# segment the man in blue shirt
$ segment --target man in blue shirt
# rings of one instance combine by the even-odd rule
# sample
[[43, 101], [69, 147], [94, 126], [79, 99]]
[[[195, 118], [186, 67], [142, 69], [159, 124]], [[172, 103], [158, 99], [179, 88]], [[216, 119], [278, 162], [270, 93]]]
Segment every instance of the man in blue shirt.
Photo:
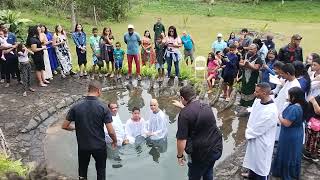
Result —
[[[2, 69], [4, 72], [4, 74], [1, 70], [1, 82], [3, 82], [3, 76], [5, 73], [5, 78], [7, 82], [6, 88], [7, 86], [8, 88], [10, 81], [10, 77], [17, 78], [18, 82], [22, 83], [21, 80], [19, 68], [18, 56], [17, 56], [15, 52], [17, 50], [14, 48], [12, 51], [4, 54], [6, 61], [7, 62], [2, 62]], [[3, 24], [1, 24], [0, 27], [4, 33], [4, 37], [6, 38], [7, 42], [8, 43], [13, 45], [16, 46], [17, 42], [16, 41], [16, 36], [14, 33], [10, 32], [9, 31], [9, 27]]]
[[194, 60], [194, 42], [191, 36], [192, 35], [187, 34], [187, 32], [185, 31], [183, 31], [183, 35], [181, 36], [181, 40], [184, 46], [184, 58], [186, 61], [187, 66], [188, 64], [188, 60], [190, 57], [191, 63], [192, 64]]
[[124, 36], [124, 41], [127, 45], [127, 50], [128, 68], [128, 74], [127, 79], [129, 79], [132, 75], [132, 63], [133, 59], [134, 59], [136, 66], [136, 73], [138, 77], [138, 78], [136, 79], [141, 80], [140, 71], [139, 52], [139, 46], [141, 45], [141, 41], [140, 36], [138, 33], [134, 32], [134, 26], [130, 24], [128, 26], [128, 31]]
[[217, 34], [217, 39], [212, 45], [212, 50], [215, 54], [217, 51], [223, 52], [223, 50], [227, 47], [227, 43], [222, 39], [222, 34], [220, 33]]

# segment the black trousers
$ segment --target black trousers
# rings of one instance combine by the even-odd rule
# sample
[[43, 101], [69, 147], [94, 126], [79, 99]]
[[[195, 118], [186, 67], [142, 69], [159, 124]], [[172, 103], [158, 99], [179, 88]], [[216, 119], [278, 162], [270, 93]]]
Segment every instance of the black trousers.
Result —
[[5, 79], [5, 66], [4, 68], [5, 64], [3, 63], [6, 63], [2, 60], [0, 60], [0, 71], [1, 79]]
[[13, 78], [16, 74], [18, 82], [19, 81], [21, 81], [19, 66], [18, 57], [16, 55], [9, 53], [7, 54], [5, 54], [6, 62], [5, 60], [3, 66], [4, 64], [5, 78], [7, 83], [10, 83], [10, 74]]
[[79, 175], [79, 180], [87, 180], [87, 176], [88, 166], [89, 165], [91, 156], [93, 156], [94, 160], [95, 160], [95, 164], [97, 175], [97, 180], [106, 180], [106, 165], [107, 155], [107, 151], [106, 149], [102, 149], [100, 150], [78, 150], [78, 159], [79, 167], [78, 171]]

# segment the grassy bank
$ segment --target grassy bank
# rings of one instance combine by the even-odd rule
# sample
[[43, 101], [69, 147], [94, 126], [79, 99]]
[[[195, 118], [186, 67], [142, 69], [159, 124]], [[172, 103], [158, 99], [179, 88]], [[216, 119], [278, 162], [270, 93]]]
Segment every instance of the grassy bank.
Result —
[[320, 1], [287, 1], [282, 5], [280, 0], [278, 1], [262, 1], [258, 4], [254, 4], [251, 2], [243, 3], [226, 1], [222, 0], [216, 0], [214, 4], [210, 5], [211, 4], [204, 3], [198, 0], [168, 0], [150, 1], [141, 4], [142, 11], [147, 12], [166, 14], [200, 15], [212, 17], [214, 16], [219, 17], [229, 17], [247, 19], [278, 21], [306, 22], [320, 22], [320, 15], [319, 11], [320, 7]]

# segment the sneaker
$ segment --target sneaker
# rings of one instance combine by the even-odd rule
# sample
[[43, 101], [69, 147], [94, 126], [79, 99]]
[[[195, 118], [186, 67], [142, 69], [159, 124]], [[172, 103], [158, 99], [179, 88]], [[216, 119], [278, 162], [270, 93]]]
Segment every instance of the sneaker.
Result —
[[50, 81], [46, 80], [42, 81], [46, 84], [50, 84]]
[[0, 83], [4, 83], [5, 81], [5, 79], [1, 79], [0, 82]]
[[59, 73], [57, 71], [53, 71], [53, 74], [56, 75]]
[[45, 84], [41, 84], [38, 86], [43, 87], [47, 87], [49, 85]]
[[141, 80], [141, 76], [139, 75], [138, 74], [137, 80], [140, 81]]
[[85, 76], [89, 75], [88, 74], [86, 71], [82, 74]]
[[83, 73], [82, 72], [78, 75], [81, 77], [83, 77]]
[[34, 89], [30, 87], [29, 89], [31, 92], [35, 92], [35, 89]]
[[67, 77], [66, 76], [65, 74], [61, 74], [61, 76], [63, 79]]
[[5, 88], [8, 88], [10, 85], [8, 82], [5, 86]]
[[76, 73], [72, 71], [70, 71], [70, 75], [72, 76], [77, 74]]
[[93, 74], [91, 77], [91, 80], [94, 80], [95, 79]]
[[107, 77], [111, 74], [109, 73], [108, 73], [104, 76]]
[[122, 79], [120, 78], [122, 77], [120, 73], [118, 76], [118, 79]]
[[319, 162], [319, 159], [314, 155], [313, 155], [310, 153], [306, 151], [303, 152], [303, 157], [308, 160], [312, 160], [314, 162]]
[[23, 81], [21, 80], [20, 79], [19, 84], [23, 84]]
[[127, 75], [126, 78], [128, 80], [129, 80], [131, 76]]
[[113, 78], [114, 76], [113, 72], [110, 76], [110, 78]]
[[230, 101], [230, 98], [226, 98], [225, 101], [228, 102]]
[[27, 95], [27, 92], [26, 91], [21, 95], [24, 97], [28, 96]]
[[100, 77], [100, 78], [104, 76], [100, 73], [99, 74], [98, 76]]

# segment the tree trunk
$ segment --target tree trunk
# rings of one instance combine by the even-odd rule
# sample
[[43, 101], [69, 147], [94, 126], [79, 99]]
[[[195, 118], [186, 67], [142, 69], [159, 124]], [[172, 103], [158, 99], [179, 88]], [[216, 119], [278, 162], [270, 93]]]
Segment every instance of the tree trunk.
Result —
[[75, 7], [75, 1], [72, 1], [71, 4], [71, 30], [72, 32], [75, 28], [76, 24], [76, 20]]

